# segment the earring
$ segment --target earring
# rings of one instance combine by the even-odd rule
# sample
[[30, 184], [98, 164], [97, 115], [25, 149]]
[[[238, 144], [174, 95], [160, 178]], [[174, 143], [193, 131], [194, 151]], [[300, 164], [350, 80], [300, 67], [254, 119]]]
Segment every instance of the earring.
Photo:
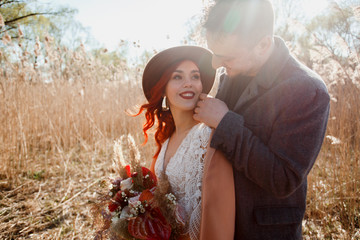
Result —
[[169, 109], [169, 107], [166, 100], [166, 96], [164, 96], [162, 102], [162, 111], [168, 111]]

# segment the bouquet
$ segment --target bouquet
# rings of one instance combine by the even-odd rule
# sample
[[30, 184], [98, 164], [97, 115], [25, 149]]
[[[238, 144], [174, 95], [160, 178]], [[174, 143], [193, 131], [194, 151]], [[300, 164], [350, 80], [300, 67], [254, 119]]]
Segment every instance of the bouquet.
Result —
[[[140, 165], [137, 154], [134, 154], [134, 150], [131, 151], [131, 164], [124, 165], [123, 152], [121, 146], [123, 142], [123, 137], [121, 141], [116, 143], [114, 149], [119, 157], [119, 148], [121, 151], [120, 164], [116, 164], [119, 176], [109, 180], [110, 186], [107, 192], [101, 195], [98, 202], [93, 208], [94, 222], [97, 227], [97, 231], [94, 240], [110, 238], [111, 240], [134, 239], [162, 240], [169, 239], [176, 239], [183, 232], [185, 225], [184, 218], [184, 212], [176, 201], [176, 197], [169, 191], [169, 185], [166, 180], [158, 183], [155, 175], [147, 168]], [[133, 149], [135, 146], [131, 137], [129, 135], [128, 140]]]

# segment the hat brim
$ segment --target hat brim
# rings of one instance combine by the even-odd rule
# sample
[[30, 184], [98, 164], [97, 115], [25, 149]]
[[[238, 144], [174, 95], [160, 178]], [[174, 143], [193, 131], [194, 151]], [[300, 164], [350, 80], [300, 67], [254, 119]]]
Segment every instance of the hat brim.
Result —
[[190, 60], [197, 64], [199, 68], [202, 83], [203, 87], [203, 93], [209, 93], [213, 85], [215, 78], [216, 70], [212, 66], [212, 53], [208, 50], [204, 48], [196, 46], [179, 46], [164, 50], [152, 57], [146, 66], [144, 70], [142, 81], [142, 85], [145, 96], [147, 100], [151, 100], [151, 90], [156, 84], [160, 79], [166, 69], [176, 62], [182, 60]]

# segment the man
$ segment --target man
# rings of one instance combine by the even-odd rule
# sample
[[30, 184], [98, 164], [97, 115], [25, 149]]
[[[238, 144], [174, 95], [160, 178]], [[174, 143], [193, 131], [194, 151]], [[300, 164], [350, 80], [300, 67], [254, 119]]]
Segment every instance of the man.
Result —
[[220, 84], [216, 99], [202, 94], [195, 110], [194, 119], [205, 123], [215, 129], [211, 142], [211, 147], [221, 151], [231, 163], [233, 167], [235, 187], [236, 203], [235, 239], [302, 239], [302, 220], [304, 216], [306, 204], [307, 176], [312, 167], [319, 152], [324, 138], [329, 112], [329, 96], [325, 85], [319, 76], [292, 57], [283, 40], [273, 35], [274, 14], [271, 3], [267, 0], [220, 0], [210, 9], [204, 26], [206, 30], [208, 46], [213, 53], [212, 63], [215, 68], [224, 67], [227, 72], [220, 76]]

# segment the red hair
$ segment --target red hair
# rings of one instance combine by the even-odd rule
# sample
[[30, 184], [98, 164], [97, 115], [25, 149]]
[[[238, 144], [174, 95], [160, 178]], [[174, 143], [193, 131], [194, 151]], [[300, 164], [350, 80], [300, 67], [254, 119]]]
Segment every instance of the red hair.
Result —
[[[164, 71], [164, 72], [160, 79], [156, 84], [150, 91], [150, 95], [151, 97], [147, 103], [142, 105], [139, 111], [135, 116], [137, 116], [142, 113], [143, 110], [146, 110], [145, 115], [146, 121], [143, 127], [143, 132], [145, 137], [144, 144], [148, 141], [148, 136], [147, 131], [154, 126], [156, 119], [158, 123], [155, 134], [155, 139], [157, 147], [157, 150], [153, 157], [155, 161], [158, 156], [160, 152], [162, 144], [172, 135], [175, 130], [175, 124], [170, 110], [168, 111], [163, 111], [161, 106], [163, 97], [164, 96], [165, 88], [173, 73], [179, 65], [181, 61], [177, 61]], [[152, 169], [155, 162], [154, 160], [151, 167]]]

